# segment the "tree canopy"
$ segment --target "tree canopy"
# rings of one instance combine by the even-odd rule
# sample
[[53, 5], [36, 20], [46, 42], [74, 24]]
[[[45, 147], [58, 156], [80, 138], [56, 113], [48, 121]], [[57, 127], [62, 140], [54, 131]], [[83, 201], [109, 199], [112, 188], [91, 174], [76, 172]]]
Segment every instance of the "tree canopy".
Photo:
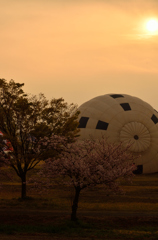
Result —
[[26, 173], [37, 165], [41, 160], [45, 160], [48, 156], [54, 156], [57, 152], [57, 147], [53, 148], [52, 143], [54, 140], [53, 135], [64, 136], [67, 142], [73, 142], [79, 131], [77, 118], [79, 113], [77, 110], [77, 106], [73, 104], [67, 104], [63, 98], [47, 100], [44, 94], [34, 95], [29, 95], [24, 92], [23, 88], [24, 84], [22, 83], [16, 83], [13, 79], [8, 82], [4, 79], [0, 79], [0, 130], [2, 131], [1, 140], [1, 148], [6, 147], [6, 139], [11, 145], [13, 149], [12, 151], [8, 151], [8, 154], [10, 165], [21, 179], [22, 183], [22, 198], [26, 197]]
[[49, 187], [52, 182], [55, 176], [60, 176], [64, 177], [64, 183], [70, 185], [74, 186], [75, 190], [75, 194], [72, 206], [72, 212], [71, 219], [76, 221], [76, 212], [78, 207], [78, 203], [80, 191], [88, 187], [95, 186], [99, 184], [102, 184], [107, 188], [115, 192], [118, 187], [119, 182], [115, 180], [122, 178], [130, 179], [133, 175], [133, 171], [137, 168], [135, 167], [134, 162], [135, 157], [128, 151], [130, 146], [123, 147], [121, 143], [118, 144], [110, 143], [103, 137], [98, 140], [90, 140], [78, 141], [70, 144], [68, 148], [63, 151], [60, 155], [58, 159], [53, 159], [51, 158], [46, 161], [42, 169], [41, 174], [41, 178], [46, 176], [46, 182]]

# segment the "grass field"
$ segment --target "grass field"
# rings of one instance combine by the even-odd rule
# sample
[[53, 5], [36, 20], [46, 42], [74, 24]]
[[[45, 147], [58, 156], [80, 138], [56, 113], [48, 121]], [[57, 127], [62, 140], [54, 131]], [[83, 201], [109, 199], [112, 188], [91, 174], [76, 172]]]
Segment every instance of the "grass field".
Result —
[[4, 184], [0, 192], [0, 239], [3, 240], [18, 240], [22, 238], [31, 240], [38, 239], [60, 239], [64, 240], [71, 239], [87, 239], [91, 240], [98, 239], [115, 240], [120, 239], [124, 240], [131, 239], [152, 239], [158, 239], [158, 174], [150, 174], [148, 175], [136, 175], [131, 184], [127, 183], [123, 183], [123, 188], [126, 193], [122, 195], [118, 194], [107, 196], [106, 192], [103, 186], [101, 186], [81, 192], [78, 213], [79, 222], [75, 223], [70, 221], [71, 205], [73, 190], [63, 186], [56, 186], [50, 191], [40, 195], [35, 192], [28, 186], [27, 192], [29, 197], [27, 200], [23, 201], [19, 198], [20, 194], [20, 185], [17, 178], [12, 184], [3, 179]]

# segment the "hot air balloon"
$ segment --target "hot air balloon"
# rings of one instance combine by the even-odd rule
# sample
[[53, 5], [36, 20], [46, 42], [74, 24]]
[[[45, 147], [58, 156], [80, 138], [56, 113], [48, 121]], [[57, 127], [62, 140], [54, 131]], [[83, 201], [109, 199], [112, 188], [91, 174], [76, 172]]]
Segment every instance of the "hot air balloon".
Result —
[[134, 154], [139, 154], [140, 156], [135, 163], [137, 166], [137, 173], [151, 173], [158, 172], [158, 112], [150, 105], [144, 101], [139, 98], [125, 94], [108, 94], [96, 97], [82, 104], [79, 108], [80, 113], [79, 118], [80, 139], [93, 138], [97, 139], [104, 135], [109, 141], [114, 142], [121, 142], [125, 145], [131, 143], [130, 151]]

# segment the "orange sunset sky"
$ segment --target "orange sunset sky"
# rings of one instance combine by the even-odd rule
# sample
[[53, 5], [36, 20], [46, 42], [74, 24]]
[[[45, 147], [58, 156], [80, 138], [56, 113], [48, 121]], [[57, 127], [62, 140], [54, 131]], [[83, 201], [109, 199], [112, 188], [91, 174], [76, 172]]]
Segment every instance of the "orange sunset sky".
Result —
[[120, 93], [129, 94], [140, 98], [152, 105], [158, 111], [158, 30], [150, 31], [146, 28], [147, 21], [151, 19], [158, 19], [158, 0], [66, 0], [0, 0], [0, 78], [4, 78], [8, 80], [13, 79], [17, 82], [25, 83], [25, 91], [29, 93], [36, 94], [43, 92], [47, 98], [56, 97], [54, 98], [62, 97], [69, 103], [73, 102], [79, 105], [88, 100], [99, 95], [111, 93]]

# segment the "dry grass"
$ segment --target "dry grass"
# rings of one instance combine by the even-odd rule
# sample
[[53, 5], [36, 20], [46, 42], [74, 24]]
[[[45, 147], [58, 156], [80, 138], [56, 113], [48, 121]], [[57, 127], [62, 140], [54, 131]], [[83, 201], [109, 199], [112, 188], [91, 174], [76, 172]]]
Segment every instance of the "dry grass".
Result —
[[28, 194], [29, 198], [25, 201], [21, 201], [19, 198], [20, 194], [20, 184], [17, 177], [13, 183], [9, 183], [5, 177], [3, 180], [4, 184], [0, 194], [0, 212], [1, 216], [0, 233], [1, 231], [0, 239], [13, 239], [17, 240], [22, 238], [31, 240], [38, 239], [60, 239], [65, 240], [70, 239], [111, 239], [109, 240], [126, 239], [158, 239], [158, 231], [157, 227], [158, 221], [158, 174], [152, 174], [148, 175], [137, 175], [133, 180], [132, 184], [123, 183], [123, 188], [127, 193], [123, 195], [118, 194], [107, 196], [106, 191], [103, 186], [101, 186], [81, 192], [78, 213], [79, 219], [82, 221], [75, 225], [68, 220], [70, 219], [71, 203], [73, 194], [73, 190], [63, 186], [54, 186], [54, 189], [41, 195], [35, 193], [28, 185]]

